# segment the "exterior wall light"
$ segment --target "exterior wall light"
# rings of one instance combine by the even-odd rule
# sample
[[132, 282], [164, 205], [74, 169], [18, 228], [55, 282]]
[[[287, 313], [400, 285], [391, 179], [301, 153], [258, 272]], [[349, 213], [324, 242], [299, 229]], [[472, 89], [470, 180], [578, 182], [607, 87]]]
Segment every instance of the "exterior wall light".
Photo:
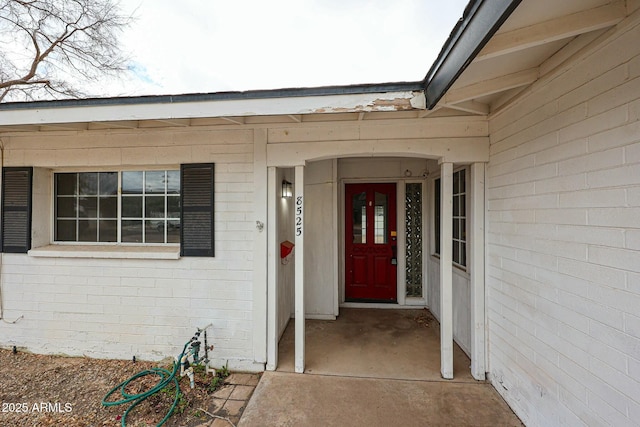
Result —
[[293, 195], [292, 183], [285, 180], [283, 180], [282, 183], [282, 198], [291, 198]]

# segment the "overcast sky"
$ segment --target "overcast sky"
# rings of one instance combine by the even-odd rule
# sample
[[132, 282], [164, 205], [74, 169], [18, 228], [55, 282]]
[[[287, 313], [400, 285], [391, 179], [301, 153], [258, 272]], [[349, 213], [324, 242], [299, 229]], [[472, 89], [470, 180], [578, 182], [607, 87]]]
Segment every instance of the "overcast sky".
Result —
[[238, 90], [265, 89], [422, 80], [463, 11], [468, 0], [148, 0], [120, 0], [123, 12], [136, 15], [136, 20], [123, 36], [124, 49], [131, 56], [130, 75], [119, 83], [103, 84], [101, 89], [111, 96], [127, 95], [198, 93]]

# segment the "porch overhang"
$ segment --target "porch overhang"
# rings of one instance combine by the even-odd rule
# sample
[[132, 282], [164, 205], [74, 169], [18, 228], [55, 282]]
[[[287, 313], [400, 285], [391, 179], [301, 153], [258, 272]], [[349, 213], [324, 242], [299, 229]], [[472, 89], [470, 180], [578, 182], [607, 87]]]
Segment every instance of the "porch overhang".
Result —
[[427, 109], [433, 109], [442, 97], [516, 8], [522, 0], [472, 0], [467, 6], [463, 16], [454, 29], [428, 73], [424, 80], [425, 86], [426, 105]]

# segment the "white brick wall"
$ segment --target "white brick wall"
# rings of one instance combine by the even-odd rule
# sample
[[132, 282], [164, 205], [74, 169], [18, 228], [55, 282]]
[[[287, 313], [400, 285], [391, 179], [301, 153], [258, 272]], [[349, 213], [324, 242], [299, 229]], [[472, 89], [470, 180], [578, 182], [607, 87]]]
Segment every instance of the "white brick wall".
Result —
[[[454, 267], [452, 278], [453, 308], [453, 339], [467, 355], [471, 354], [471, 326], [470, 313], [470, 280], [467, 272]], [[427, 273], [428, 271], [427, 283], [429, 287], [427, 304], [429, 309], [436, 318], [440, 321], [440, 295], [439, 282], [440, 266], [439, 259], [432, 256], [427, 256]]]
[[491, 155], [487, 170], [488, 223], [488, 304], [490, 377], [493, 384], [527, 425], [604, 425], [631, 426], [640, 423], [640, 264], [640, 42], [640, 21], [637, 14], [620, 24], [616, 32], [589, 54], [573, 60], [571, 66], [539, 81], [516, 104], [490, 118]]
[[[253, 335], [253, 261], [255, 222], [253, 218], [253, 132], [245, 130], [164, 130], [155, 130], [30, 134], [2, 138], [5, 145], [4, 166], [34, 166], [50, 173], [60, 168], [87, 167], [91, 168], [150, 167], [157, 165], [178, 168], [181, 162], [215, 162], [215, 257], [167, 260], [66, 258], [43, 258], [17, 254], [2, 254], [1, 272], [5, 319], [11, 320], [23, 316], [14, 326], [0, 322], [1, 345], [22, 347], [34, 352], [85, 355], [93, 357], [159, 359], [176, 356], [198, 327], [213, 323], [209, 338], [215, 349], [212, 355], [216, 366], [228, 362], [231, 368], [260, 369], [260, 364], [254, 364]], [[50, 209], [33, 212], [44, 224], [51, 219]]]

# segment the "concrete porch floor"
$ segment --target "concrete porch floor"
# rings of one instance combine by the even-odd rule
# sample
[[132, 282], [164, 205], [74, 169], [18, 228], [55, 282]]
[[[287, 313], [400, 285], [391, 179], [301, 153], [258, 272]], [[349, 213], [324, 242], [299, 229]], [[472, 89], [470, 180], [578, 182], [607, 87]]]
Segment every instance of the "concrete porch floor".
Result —
[[[306, 373], [360, 377], [417, 380], [440, 380], [440, 336], [439, 323], [427, 309], [366, 309], [342, 308], [336, 321], [306, 320]], [[291, 320], [280, 341], [278, 371], [283, 372], [294, 372], [294, 322]], [[458, 345], [454, 344], [454, 381], [476, 382], [470, 374], [470, 360]]]
[[457, 345], [454, 350], [454, 380], [443, 380], [440, 375], [439, 324], [427, 310], [343, 309], [336, 321], [306, 320], [306, 369], [304, 375], [294, 373], [294, 322], [290, 322], [280, 342], [278, 371], [264, 373], [242, 416], [239, 426], [387, 426], [391, 425], [416, 426], [432, 425], [495, 426], [522, 426], [519, 420], [489, 383], [475, 381], [470, 374], [470, 361]]

